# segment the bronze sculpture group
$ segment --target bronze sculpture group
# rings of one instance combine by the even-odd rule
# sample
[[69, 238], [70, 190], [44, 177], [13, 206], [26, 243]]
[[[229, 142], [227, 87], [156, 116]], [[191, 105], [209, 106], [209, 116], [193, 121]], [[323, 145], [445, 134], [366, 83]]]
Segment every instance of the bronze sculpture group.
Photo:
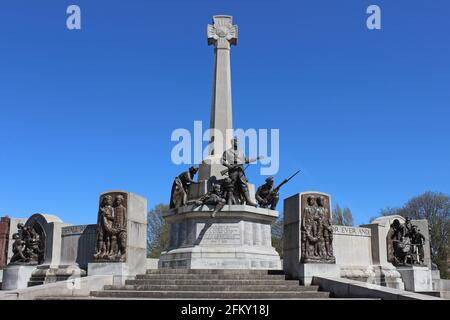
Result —
[[17, 224], [18, 231], [12, 235], [13, 241], [13, 247], [12, 245], [13, 255], [9, 264], [14, 265], [37, 265], [43, 262], [44, 255], [44, 251], [42, 247], [42, 242], [39, 235], [34, 229], [23, 224], [21, 223]]
[[221, 164], [226, 168], [220, 172], [225, 178], [220, 180], [214, 179], [214, 183], [210, 186], [209, 191], [198, 199], [189, 201], [189, 185], [200, 183], [193, 180], [198, 170], [196, 167], [192, 167], [175, 178], [171, 191], [170, 204], [170, 209], [182, 207], [186, 205], [191, 204], [197, 207], [205, 205], [214, 207], [212, 214], [213, 218], [226, 205], [236, 205], [243, 204], [256, 207], [275, 209], [279, 200], [279, 192], [280, 188], [296, 175], [299, 171], [289, 178], [284, 180], [280, 185], [274, 188], [274, 177], [268, 177], [265, 183], [257, 189], [255, 196], [257, 204], [251, 199], [246, 175], [244, 165], [254, 162], [262, 158], [248, 159], [245, 155], [239, 148], [239, 142], [237, 138], [232, 138], [232, 147], [224, 151], [221, 160]]
[[400, 223], [399, 219], [395, 219], [391, 225], [388, 235], [388, 260], [396, 266], [417, 265], [424, 265], [424, 250], [425, 238], [416, 225], [412, 225], [411, 219], [407, 217], [404, 224]]
[[97, 231], [97, 242], [96, 253], [94, 256], [94, 261], [125, 261], [126, 257], [127, 233], [127, 202], [124, 194], [119, 194], [115, 195], [111, 194], [106, 194], [101, 198], [98, 216]]
[[325, 197], [321, 195], [307, 195], [306, 202], [303, 206], [301, 229], [301, 261], [304, 263], [335, 263], [335, 258], [333, 252], [333, 248], [332, 244], [333, 238], [333, 231], [331, 221], [331, 214], [329, 208], [329, 204]]

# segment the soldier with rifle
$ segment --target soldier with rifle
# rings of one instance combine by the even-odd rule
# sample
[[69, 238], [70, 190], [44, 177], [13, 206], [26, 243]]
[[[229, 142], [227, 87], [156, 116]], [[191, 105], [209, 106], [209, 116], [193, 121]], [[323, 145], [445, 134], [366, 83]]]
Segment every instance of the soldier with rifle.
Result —
[[232, 139], [232, 147], [228, 149], [223, 152], [222, 160], [222, 164], [227, 168], [221, 171], [222, 175], [228, 174], [228, 176], [231, 180], [232, 185], [235, 187], [234, 189], [238, 196], [239, 197], [235, 197], [239, 199], [241, 198], [245, 199], [245, 204], [256, 207], [257, 205], [251, 200], [248, 188], [248, 182], [247, 178], [245, 174], [244, 164], [248, 164], [257, 161], [263, 157], [259, 157], [256, 159], [247, 159], [244, 153], [239, 148], [239, 143], [236, 137]]
[[214, 206], [214, 209], [211, 215], [213, 219], [219, 211], [225, 206], [226, 202], [225, 198], [224, 200], [222, 189], [220, 184], [214, 184], [211, 191], [210, 191], [194, 202], [195, 206], [200, 206], [207, 205]]
[[301, 171], [299, 170], [287, 179], [283, 180], [281, 184], [274, 188], [274, 178], [269, 176], [266, 180], [266, 183], [259, 187], [255, 195], [256, 199], [258, 203], [261, 208], [267, 208], [270, 206], [270, 210], [276, 210], [276, 207], [279, 200], [279, 191], [282, 186], [288, 182]]

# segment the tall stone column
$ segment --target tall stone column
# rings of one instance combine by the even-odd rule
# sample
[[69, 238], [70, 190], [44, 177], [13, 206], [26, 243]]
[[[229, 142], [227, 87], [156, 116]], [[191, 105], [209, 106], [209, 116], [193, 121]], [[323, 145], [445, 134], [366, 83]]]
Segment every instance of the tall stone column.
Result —
[[232, 16], [213, 16], [213, 25], [208, 25], [208, 45], [215, 45], [215, 54], [211, 110], [210, 129], [216, 130], [211, 132], [209, 151], [209, 156], [200, 167], [199, 176], [199, 180], [207, 180], [212, 176], [221, 177], [220, 171], [224, 169], [220, 164], [220, 158], [224, 150], [231, 146], [231, 141], [232, 136], [227, 137], [227, 133], [230, 134], [232, 130], [232, 104], [231, 81], [230, 47], [237, 44], [237, 36], [238, 30], [237, 26], [232, 24]]

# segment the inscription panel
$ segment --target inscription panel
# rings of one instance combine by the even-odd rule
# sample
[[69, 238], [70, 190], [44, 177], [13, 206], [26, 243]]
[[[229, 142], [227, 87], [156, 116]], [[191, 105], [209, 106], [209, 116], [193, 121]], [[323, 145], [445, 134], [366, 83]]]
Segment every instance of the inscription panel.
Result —
[[241, 245], [241, 226], [238, 224], [217, 223], [209, 226], [203, 226], [203, 230], [201, 230], [199, 236], [201, 239], [201, 245]]
[[353, 227], [347, 226], [333, 225], [333, 234], [338, 235], [342, 235], [359, 236], [363, 236], [370, 237], [371, 235], [371, 229], [365, 228]]

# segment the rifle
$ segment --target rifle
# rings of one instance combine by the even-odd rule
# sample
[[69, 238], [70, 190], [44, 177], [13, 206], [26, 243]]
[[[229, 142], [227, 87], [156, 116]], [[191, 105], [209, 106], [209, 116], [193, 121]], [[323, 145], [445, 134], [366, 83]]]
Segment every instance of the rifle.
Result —
[[288, 178], [283, 180], [276, 188], [274, 188], [268, 197], [267, 202], [270, 203], [273, 199], [279, 192], [280, 188], [285, 184], [287, 183], [294, 177], [299, 173], [300, 173], [301, 170], [298, 170], [298, 171]]
[[[226, 174], [231, 170], [236, 168], [242, 165], [243, 164], [231, 164], [229, 168], [223, 169], [225, 170], [220, 171], [221, 175], [225, 175]], [[246, 161], [247, 164], [252, 163], [264, 158], [263, 156], [258, 156], [257, 158]]]

